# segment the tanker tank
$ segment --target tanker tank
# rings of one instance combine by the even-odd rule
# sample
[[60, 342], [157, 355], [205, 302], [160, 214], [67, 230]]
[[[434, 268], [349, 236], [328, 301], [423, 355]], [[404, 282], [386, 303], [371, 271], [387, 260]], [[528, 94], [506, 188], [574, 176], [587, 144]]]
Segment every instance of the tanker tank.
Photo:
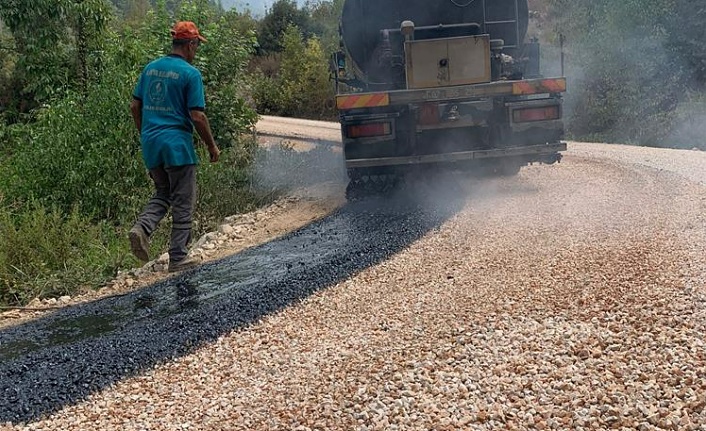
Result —
[[[527, 0], [346, 0], [343, 7], [340, 30], [343, 45], [351, 61], [356, 78], [371, 86], [389, 84], [403, 80], [404, 67], [403, 38], [400, 32], [401, 22], [412, 21], [417, 29], [415, 39], [461, 36], [477, 33], [489, 34], [491, 39], [504, 41], [503, 53], [516, 56], [521, 50], [527, 32], [529, 16]], [[469, 26], [474, 23], [478, 26]]]

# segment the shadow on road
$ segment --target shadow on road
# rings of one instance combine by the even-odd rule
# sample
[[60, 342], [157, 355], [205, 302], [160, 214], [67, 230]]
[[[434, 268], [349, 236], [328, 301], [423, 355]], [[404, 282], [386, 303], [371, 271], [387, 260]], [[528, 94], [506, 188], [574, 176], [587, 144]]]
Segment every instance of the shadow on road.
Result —
[[0, 422], [30, 422], [84, 399], [89, 395], [162, 362], [185, 355], [229, 332], [255, 323], [265, 315], [275, 313], [321, 290], [335, 285], [361, 271], [398, 253], [457, 213], [468, 197], [445, 179], [435, 184], [426, 183], [411, 194], [402, 192], [398, 195], [349, 204], [327, 217], [281, 238], [207, 265], [195, 270], [120, 297], [112, 297], [66, 308], [36, 320], [0, 330]]

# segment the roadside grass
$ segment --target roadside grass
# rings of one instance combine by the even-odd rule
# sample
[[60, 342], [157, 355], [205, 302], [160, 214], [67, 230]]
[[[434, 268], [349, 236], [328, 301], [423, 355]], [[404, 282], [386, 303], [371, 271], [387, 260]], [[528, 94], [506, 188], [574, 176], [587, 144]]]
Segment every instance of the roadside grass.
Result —
[[[97, 220], [80, 212], [77, 207], [68, 213], [58, 207], [35, 201], [16, 203], [3, 202], [0, 194], [0, 297], [0, 307], [25, 305], [37, 297], [41, 299], [71, 295], [98, 288], [116, 276], [118, 271], [136, 267], [140, 263], [130, 254], [127, 232], [142, 208], [135, 206], [126, 212], [135, 215], [122, 220]], [[202, 161], [197, 175], [199, 191], [193, 239], [215, 229], [224, 217], [253, 210], [269, 203], [279, 195], [273, 189], [264, 195], [253, 187], [250, 166], [254, 153], [254, 142], [224, 149], [219, 163], [210, 164], [204, 149], [198, 150]], [[152, 237], [151, 256], [155, 257], [167, 251], [171, 224], [169, 214]], [[140, 204], [146, 203], [146, 197]]]
[[4, 238], [0, 245], [0, 305], [15, 305], [24, 304], [35, 298], [55, 297], [72, 294], [81, 286], [97, 284], [115, 274], [118, 268], [128, 264], [120, 247], [116, 229], [104, 222], [96, 223], [83, 216], [75, 209], [67, 215], [56, 207], [48, 207], [36, 202], [31, 202], [20, 208], [4, 207], [0, 210], [0, 237]]
[[251, 211], [271, 201], [274, 196], [258, 194], [254, 189], [251, 169], [255, 154], [258, 150], [256, 140], [249, 136], [240, 140], [239, 145], [223, 149], [219, 163], [210, 164], [208, 154], [204, 147], [199, 147], [198, 152], [202, 162], [199, 166], [198, 179], [198, 195], [196, 208], [194, 236], [197, 237], [207, 232], [215, 230], [224, 217]]

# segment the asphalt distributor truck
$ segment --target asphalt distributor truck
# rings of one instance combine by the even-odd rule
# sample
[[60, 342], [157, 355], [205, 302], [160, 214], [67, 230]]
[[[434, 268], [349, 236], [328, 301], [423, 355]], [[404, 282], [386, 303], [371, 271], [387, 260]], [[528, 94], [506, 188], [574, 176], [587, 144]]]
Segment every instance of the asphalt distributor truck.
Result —
[[422, 170], [431, 167], [490, 170], [501, 175], [515, 175], [522, 166], [533, 163], [556, 163], [567, 146], [563, 141], [562, 93], [566, 91], [565, 77], [543, 77], [540, 73], [540, 46], [536, 40], [526, 40], [529, 17], [528, 0], [345, 0], [340, 23], [341, 49], [332, 55], [331, 67], [336, 86], [336, 105], [339, 112], [345, 163], [349, 178], [347, 197], [351, 199], [385, 190], [411, 169]]

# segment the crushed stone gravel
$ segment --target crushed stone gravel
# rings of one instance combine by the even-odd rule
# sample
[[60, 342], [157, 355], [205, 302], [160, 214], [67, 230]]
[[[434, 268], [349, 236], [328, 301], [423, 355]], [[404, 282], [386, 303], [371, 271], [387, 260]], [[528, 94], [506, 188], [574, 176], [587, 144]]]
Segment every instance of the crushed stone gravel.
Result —
[[[355, 253], [375, 253], [400, 237], [410, 239], [388, 256], [247, 325], [218, 334], [207, 344], [145, 368], [60, 409], [28, 422], [11, 422], [0, 428], [11, 430], [175, 430], [481, 430], [569, 429], [706, 430], [706, 284], [705, 159], [703, 153], [571, 143], [564, 161], [560, 165], [524, 167], [516, 177], [475, 179], [456, 174], [430, 180], [414, 205], [398, 207], [392, 198], [348, 206], [348, 211], [377, 216], [350, 220], [376, 220], [377, 241], [364, 237], [365, 226], [349, 226], [378, 249], [355, 248]], [[441, 221], [414, 235], [402, 235], [398, 229], [419, 229], [413, 218], [418, 213]]]

